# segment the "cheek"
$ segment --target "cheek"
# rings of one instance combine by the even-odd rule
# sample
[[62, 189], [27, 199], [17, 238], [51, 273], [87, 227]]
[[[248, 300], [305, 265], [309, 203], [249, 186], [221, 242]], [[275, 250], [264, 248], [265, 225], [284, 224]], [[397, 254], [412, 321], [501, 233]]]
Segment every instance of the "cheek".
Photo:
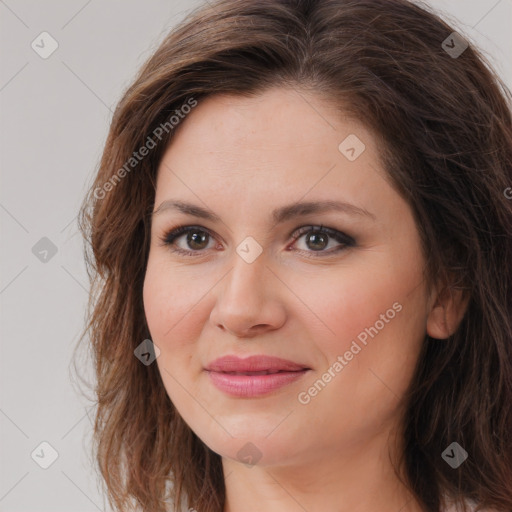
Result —
[[145, 315], [152, 341], [160, 349], [160, 354], [156, 361], [169, 396], [174, 401], [182, 390], [180, 384], [184, 385], [191, 393], [195, 390], [197, 377], [201, 374], [203, 366], [202, 354], [198, 349], [198, 341], [203, 337], [202, 333], [208, 320], [207, 297], [205, 296], [215, 283], [213, 274], [198, 277], [196, 269], [171, 265], [165, 254], [154, 254], [149, 257], [143, 288], [143, 299]]
[[[354, 400], [346, 398], [351, 404], [352, 409], [364, 408], [377, 403], [392, 405], [395, 393], [399, 397], [409, 384], [426, 331], [425, 299], [422, 285], [421, 258], [417, 253], [406, 265], [404, 260], [384, 260], [377, 265], [351, 265], [337, 273], [315, 280], [314, 294], [310, 293], [307, 303], [322, 322], [313, 321], [320, 326], [317, 332], [311, 332], [312, 337], [323, 354], [322, 363], [318, 369], [320, 374], [333, 366], [341, 355], [343, 362], [332, 370], [337, 375], [329, 386], [335, 394], [351, 388]], [[329, 391], [323, 398], [334, 398]], [[304, 288], [298, 293], [306, 293]], [[325, 401], [320, 399], [319, 404]]]
[[[376, 269], [374, 274], [368, 271], [360, 272], [353, 269], [339, 281], [342, 285], [331, 285], [323, 289], [329, 290], [322, 311], [327, 323], [337, 335], [317, 339], [326, 359], [326, 369], [320, 369], [320, 374], [338, 362], [334, 368], [335, 378], [325, 377], [333, 382], [317, 402], [317, 406], [327, 408], [330, 401], [343, 402], [345, 409], [359, 412], [360, 417], [369, 419], [370, 410], [376, 421], [392, 413], [396, 405], [397, 397], [401, 397], [410, 382], [425, 335], [425, 299], [423, 295], [422, 276], [419, 265], [403, 268]], [[334, 412], [335, 417], [342, 413]]]
[[425, 329], [424, 306], [421, 287], [417, 287], [417, 280], [422, 277], [415, 272], [381, 272], [374, 276], [367, 272], [358, 272], [352, 270], [340, 278], [338, 285], [324, 283], [324, 299], [320, 303], [312, 298], [312, 304], [317, 304], [315, 311], [336, 334], [332, 336], [316, 336], [316, 344], [323, 354], [323, 366], [319, 366], [315, 374], [301, 389], [300, 402], [305, 414], [309, 414], [317, 418], [326, 436], [340, 436], [339, 432], [346, 432], [348, 436], [358, 436], [373, 435], [376, 427], [396, 418], [399, 401], [410, 383], [424, 337]]
[[172, 315], [172, 309], [167, 306], [172, 298], [168, 296], [172, 289], [167, 287], [167, 279], [165, 274], [160, 272], [156, 271], [155, 266], [148, 262], [148, 266], [144, 282], [143, 293], [143, 297], [144, 309], [147, 322], [152, 338], [154, 342], [161, 339], [161, 335], [165, 330], [165, 325], [171, 325], [169, 315]]
[[145, 277], [143, 289], [143, 300], [146, 319], [152, 341], [159, 348], [160, 353], [156, 361], [165, 388], [168, 395], [181, 412], [190, 409], [190, 397], [184, 390], [183, 385], [187, 390], [194, 391], [193, 371], [197, 365], [197, 361], [193, 361], [194, 353], [194, 340], [199, 337], [199, 322], [194, 322], [194, 307], [200, 299], [193, 286], [188, 286], [180, 281], [180, 270], [170, 269], [166, 262], [150, 256]]
[[404, 327], [404, 316], [421, 316], [424, 310], [420, 299], [415, 289], [421, 281], [421, 274], [413, 269], [406, 271], [384, 265], [379, 268], [361, 265], [359, 269], [352, 266], [332, 272], [314, 276], [314, 287], [311, 280], [301, 279], [294, 281], [294, 291], [311, 312], [307, 315], [312, 319], [308, 324], [315, 330], [310, 334], [325, 347], [329, 347], [328, 353], [337, 353], [361, 333], [363, 342], [365, 330], [375, 325], [379, 332], [390, 331], [391, 325]]
[[185, 366], [184, 362], [189, 359], [193, 339], [199, 335], [194, 330], [198, 324], [188, 321], [193, 314], [194, 298], [193, 290], [185, 291], [179, 282], [179, 272], [170, 272], [168, 267], [161, 264], [155, 259], [149, 258], [143, 289], [143, 300], [146, 319], [152, 341], [160, 349], [160, 354], [156, 361], [168, 394], [172, 393], [173, 381], [171, 375], [181, 380], [187, 376], [180, 373]]
[[155, 341], [165, 342], [165, 340], [175, 338], [174, 334], [185, 324], [190, 327], [189, 317], [193, 312], [194, 308], [199, 302], [204, 292], [195, 279], [190, 279], [190, 273], [185, 274], [178, 268], [169, 268], [169, 264], [164, 258], [156, 255], [153, 258], [150, 254], [144, 281], [143, 294], [144, 310], [150, 331]]

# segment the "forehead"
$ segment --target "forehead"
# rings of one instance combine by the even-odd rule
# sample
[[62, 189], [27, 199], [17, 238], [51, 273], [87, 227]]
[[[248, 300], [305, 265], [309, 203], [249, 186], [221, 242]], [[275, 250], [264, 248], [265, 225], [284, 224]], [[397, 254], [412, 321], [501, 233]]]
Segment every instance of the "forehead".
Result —
[[287, 184], [307, 182], [320, 178], [334, 166], [346, 165], [354, 170], [358, 167], [357, 162], [349, 162], [340, 151], [340, 143], [349, 138], [364, 148], [364, 160], [373, 162], [374, 172], [379, 166], [377, 149], [369, 131], [360, 123], [343, 115], [340, 110], [319, 96], [286, 88], [273, 88], [253, 97], [245, 97], [238, 95], [215, 95], [202, 99], [180, 124], [160, 163], [159, 182], [168, 182], [172, 177], [165, 169], [183, 173], [195, 180], [200, 178], [202, 182], [222, 178], [251, 180], [253, 184], [257, 182]]
[[[304, 92], [300, 92], [287, 88], [273, 88], [254, 96], [248, 97], [236, 95], [219, 94], [203, 98], [180, 127], [180, 138], [184, 139], [184, 143], [193, 143], [188, 136], [192, 131], [205, 137], [218, 140], [227, 135], [231, 142], [235, 141], [243, 145], [246, 138], [250, 138], [252, 144], [263, 144], [265, 148], [271, 148], [273, 143], [296, 145], [311, 139], [315, 132], [320, 140], [336, 129], [332, 124], [332, 120], [326, 119], [326, 111], [332, 118], [334, 109], [320, 98]], [[274, 140], [277, 127], [286, 129], [280, 133], [279, 140]]]

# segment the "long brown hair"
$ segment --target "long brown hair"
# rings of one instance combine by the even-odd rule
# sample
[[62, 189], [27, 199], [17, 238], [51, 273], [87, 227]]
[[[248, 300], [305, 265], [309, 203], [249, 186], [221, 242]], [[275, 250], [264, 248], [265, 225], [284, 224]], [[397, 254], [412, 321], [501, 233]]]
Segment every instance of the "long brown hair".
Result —
[[[442, 278], [454, 289], [463, 290], [469, 300], [466, 313], [457, 331], [445, 341], [426, 337], [406, 399], [403, 458], [399, 461], [411, 490], [425, 511], [439, 511], [447, 494], [462, 504], [464, 499], [502, 511], [512, 511], [512, 198], [512, 149], [511, 94], [484, 57], [471, 43], [464, 50], [463, 41], [428, 7], [402, 0], [221, 0], [197, 10], [167, 36], [124, 93], [114, 113], [98, 172], [80, 210], [79, 223], [84, 239], [91, 291], [87, 325], [80, 341], [86, 338], [95, 362], [97, 409], [94, 433], [97, 460], [111, 506], [123, 512], [139, 506], [146, 512], [165, 512], [172, 500], [176, 510], [185, 503], [201, 512], [223, 512], [225, 493], [220, 456], [209, 449], [187, 426], [167, 396], [156, 364], [144, 365], [134, 356], [134, 349], [150, 336], [144, 313], [142, 291], [150, 240], [150, 214], [154, 204], [156, 170], [174, 132], [168, 118], [183, 112], [183, 105], [216, 93], [255, 95], [272, 86], [289, 86], [328, 98], [339, 111], [356, 117], [374, 132], [381, 148], [381, 159], [391, 182], [411, 206], [422, 240], [429, 279]], [[470, 456], [455, 470], [440, 455], [455, 440]], [[156, 143], [145, 157], [134, 159], [134, 154], [150, 140]]]

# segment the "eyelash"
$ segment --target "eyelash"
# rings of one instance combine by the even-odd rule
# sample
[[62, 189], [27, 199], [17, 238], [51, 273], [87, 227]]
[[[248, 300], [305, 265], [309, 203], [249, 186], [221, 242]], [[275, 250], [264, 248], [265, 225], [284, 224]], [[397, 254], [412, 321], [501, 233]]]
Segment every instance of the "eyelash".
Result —
[[[343, 246], [334, 250], [326, 251], [317, 251], [317, 255], [313, 255], [315, 251], [308, 251], [298, 250], [298, 252], [305, 253], [306, 257], [316, 258], [323, 257], [321, 254], [331, 255], [342, 251], [350, 247], [355, 246], [355, 240], [351, 237], [340, 231], [320, 225], [321, 226], [313, 226], [309, 225], [300, 227], [292, 233], [294, 244], [303, 235], [310, 232], [315, 233], [323, 233], [334, 239], [338, 242], [343, 244]], [[161, 239], [162, 245], [168, 246], [171, 251], [182, 255], [195, 257], [201, 255], [205, 250], [191, 251], [179, 248], [173, 247], [175, 241], [180, 235], [185, 234], [191, 231], [199, 231], [207, 234], [213, 238], [213, 236], [208, 229], [198, 226], [181, 225], [166, 232]]]

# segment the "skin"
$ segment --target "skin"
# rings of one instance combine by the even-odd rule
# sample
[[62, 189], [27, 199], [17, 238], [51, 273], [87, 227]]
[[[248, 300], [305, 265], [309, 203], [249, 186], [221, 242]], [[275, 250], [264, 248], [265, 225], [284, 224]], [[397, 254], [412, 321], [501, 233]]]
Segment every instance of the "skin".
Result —
[[[185, 421], [203, 442], [222, 457], [227, 496], [225, 512], [277, 511], [287, 512], [335, 510], [339, 512], [417, 511], [421, 508], [394, 474], [388, 453], [393, 457], [400, 451], [401, 399], [411, 379], [425, 333], [438, 338], [448, 337], [463, 313], [456, 300], [441, 293], [437, 284], [428, 295], [423, 273], [424, 263], [418, 231], [409, 206], [390, 185], [381, 164], [374, 136], [361, 123], [344, 117], [320, 97], [286, 88], [273, 88], [253, 98], [217, 94], [201, 101], [180, 125], [158, 168], [155, 209], [165, 200], [183, 200], [214, 211], [222, 220], [218, 223], [166, 208], [152, 217], [150, 252], [144, 286], [144, 307], [152, 339], [161, 351], [156, 361], [168, 395]], [[233, 398], [213, 386], [203, 367], [226, 353], [246, 356], [265, 353], [304, 364], [312, 369], [299, 380], [260, 398]], [[396, 302], [403, 306], [354, 357], [305, 405], [297, 397], [319, 379], [364, 329], [374, 325]], [[268, 217], [271, 209], [299, 201], [340, 200], [368, 210], [374, 217], [335, 211], [311, 214], [276, 224]], [[330, 236], [320, 254], [306, 232], [294, 241], [293, 234], [300, 227], [321, 225], [346, 233], [357, 243], [338, 252], [329, 252], [342, 245]], [[174, 241], [175, 247], [197, 252], [195, 256], [179, 255], [161, 242], [167, 232], [178, 225], [199, 226], [211, 235], [199, 249], [187, 243], [186, 233]], [[366, 146], [357, 160], [349, 161], [337, 147], [349, 134], [355, 134]], [[257, 241], [263, 252], [250, 264], [237, 254], [236, 247], [249, 235]], [[255, 465], [243, 464], [236, 453], [249, 442], [256, 446], [259, 459]]]

